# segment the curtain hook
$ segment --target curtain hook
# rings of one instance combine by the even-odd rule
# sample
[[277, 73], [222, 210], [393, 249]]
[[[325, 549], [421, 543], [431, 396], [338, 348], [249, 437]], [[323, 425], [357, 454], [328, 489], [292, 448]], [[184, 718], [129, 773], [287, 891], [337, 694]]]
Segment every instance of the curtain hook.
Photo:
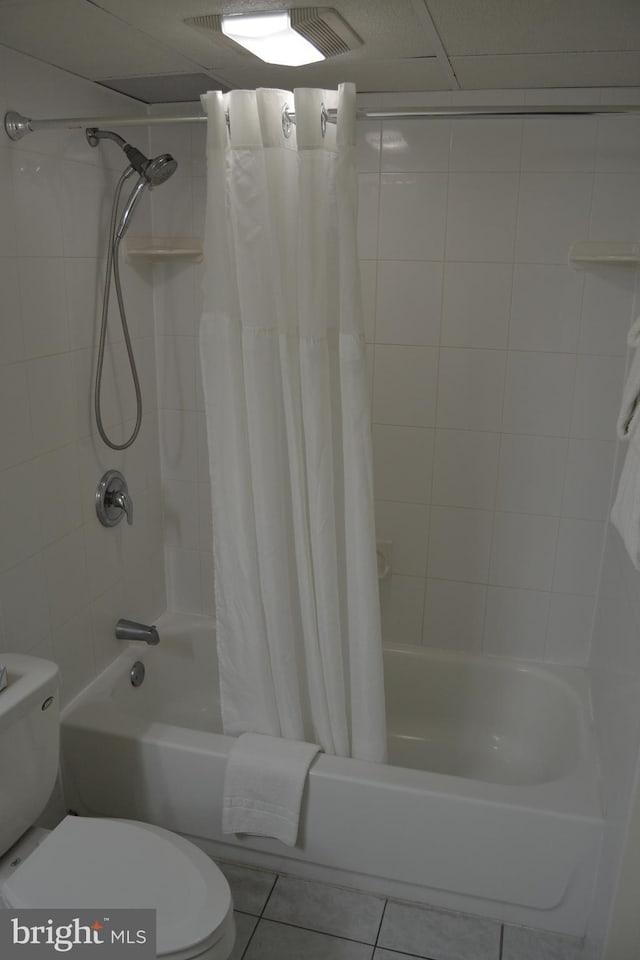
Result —
[[228, 134], [230, 135], [231, 132], [230, 127], [230, 115], [228, 107], [225, 111], [225, 122]]
[[328, 115], [324, 103], [321, 104], [320, 120], [321, 134], [323, 139], [325, 138], [326, 130], [327, 129]]
[[281, 114], [282, 126], [284, 137], [288, 139], [291, 135], [292, 119], [290, 112], [289, 106], [285, 103], [282, 108]]

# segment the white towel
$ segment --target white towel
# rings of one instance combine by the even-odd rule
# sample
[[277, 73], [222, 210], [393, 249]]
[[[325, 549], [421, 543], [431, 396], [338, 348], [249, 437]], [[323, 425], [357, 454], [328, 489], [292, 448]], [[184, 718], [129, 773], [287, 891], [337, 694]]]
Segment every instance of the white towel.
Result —
[[617, 424], [617, 431], [619, 438], [628, 440], [628, 448], [620, 478], [616, 497], [611, 512], [611, 520], [623, 539], [625, 546], [636, 569], [640, 570], [640, 348], [640, 316], [631, 326], [628, 337], [628, 343], [635, 351], [624, 388], [620, 413]]
[[238, 738], [231, 749], [225, 770], [222, 825], [223, 833], [246, 833], [274, 837], [291, 846], [296, 845], [303, 791], [309, 767], [320, 748], [315, 744], [249, 733], [245, 733]]
[[629, 346], [635, 349], [627, 378], [624, 386], [620, 412], [617, 423], [617, 432], [620, 439], [626, 439], [633, 433], [634, 427], [640, 418], [640, 348], [640, 317], [638, 317], [629, 330], [627, 341]]

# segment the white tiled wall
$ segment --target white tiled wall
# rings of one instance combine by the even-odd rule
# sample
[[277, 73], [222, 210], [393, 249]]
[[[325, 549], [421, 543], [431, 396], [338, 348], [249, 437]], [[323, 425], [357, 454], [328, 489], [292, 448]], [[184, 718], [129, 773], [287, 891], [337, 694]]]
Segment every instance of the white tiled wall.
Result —
[[[378, 537], [393, 541], [393, 577], [380, 585], [385, 638], [543, 660], [586, 663], [614, 452], [614, 427], [624, 371], [627, 331], [631, 318], [634, 276], [623, 270], [574, 271], [566, 265], [570, 242], [586, 238], [634, 239], [640, 232], [640, 145], [630, 136], [627, 119], [566, 118], [360, 122], [358, 154], [360, 190], [359, 237], [366, 335], [372, 378], [372, 405]], [[155, 268], [155, 296], [169, 606], [210, 612], [213, 604], [207, 464], [197, 344], [200, 267], [174, 264]], [[153, 193], [155, 232], [169, 230], [175, 214], [181, 232], [201, 234], [205, 193], [202, 127], [174, 126], [151, 130], [152, 152], [171, 150], [182, 163], [168, 190]], [[535, 101], [535, 94], [515, 94], [513, 102]]]
[[632, 199], [640, 187], [640, 141], [630, 140], [628, 119], [575, 118], [370, 121], [360, 125], [361, 246], [365, 303], [374, 305], [367, 327], [373, 369], [372, 404], [378, 535], [394, 542], [393, 578], [381, 585], [385, 638], [539, 660], [586, 663], [611, 484], [616, 417], [624, 374], [627, 331], [632, 317], [634, 272], [611, 268], [578, 272], [567, 266], [568, 247], [579, 238], [632, 240], [640, 234], [640, 208]]
[[[106, 225], [113, 187], [127, 160], [113, 144], [90, 149], [82, 133], [55, 132], [33, 134], [16, 145], [0, 135], [0, 287], [2, 291], [0, 372], [0, 650], [38, 653], [55, 659], [61, 666], [65, 699], [85, 684], [119, 651], [112, 632], [119, 616], [144, 620], [154, 618], [165, 608], [163, 568], [152, 294], [149, 274], [124, 265], [122, 273], [146, 409], [139, 441], [128, 453], [111, 453], [95, 435], [91, 405], [92, 366], [97, 332], [97, 291], [103, 280]], [[33, 116], [131, 113], [132, 101], [0, 46], [0, 114], [11, 108]], [[105, 420], [109, 431], [121, 440], [130, 430], [134, 410], [121, 331], [112, 325], [105, 364]], [[135, 524], [108, 530], [98, 524], [93, 505], [96, 485], [104, 470], [114, 467], [124, 470], [135, 504]], [[149, 204], [138, 213], [140, 232], [149, 232]], [[147, 128], [128, 134], [146, 150]]]

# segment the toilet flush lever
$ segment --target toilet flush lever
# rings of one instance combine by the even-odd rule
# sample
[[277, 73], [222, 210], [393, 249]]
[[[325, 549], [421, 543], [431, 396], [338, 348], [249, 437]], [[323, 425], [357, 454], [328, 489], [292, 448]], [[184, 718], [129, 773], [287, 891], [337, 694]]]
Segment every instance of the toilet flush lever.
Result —
[[133, 501], [128, 491], [128, 485], [123, 475], [118, 470], [109, 470], [104, 474], [99, 483], [96, 492], [96, 512], [99, 520], [104, 526], [111, 527], [119, 523], [125, 515], [130, 526], [133, 522]]

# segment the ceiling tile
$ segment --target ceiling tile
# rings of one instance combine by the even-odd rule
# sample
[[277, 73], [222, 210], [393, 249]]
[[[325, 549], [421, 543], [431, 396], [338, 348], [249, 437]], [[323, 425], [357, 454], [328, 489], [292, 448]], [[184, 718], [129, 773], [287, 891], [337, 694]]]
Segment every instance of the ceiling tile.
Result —
[[292, 68], [260, 63], [238, 70], [227, 70], [226, 77], [232, 87], [242, 86], [251, 88], [263, 86], [290, 89], [299, 86], [315, 86], [323, 88], [335, 88], [339, 82], [354, 82], [359, 92], [438, 90], [443, 88], [442, 70], [434, 57], [405, 60], [348, 61], [342, 56], [340, 62], [328, 60], [301, 68]]
[[22, 52], [90, 79], [114, 76], [193, 72], [198, 65], [84, 0], [41, 0], [41, 2], [0, 7], [0, 35], [4, 44]]
[[563, 54], [541, 54], [505, 56], [452, 57], [452, 65], [463, 89], [522, 88], [615, 86], [640, 85], [640, 52], [624, 52], [619, 53]]
[[634, 0], [530, 0], [426, 0], [442, 41], [450, 57], [463, 55], [640, 50], [640, 2]]

